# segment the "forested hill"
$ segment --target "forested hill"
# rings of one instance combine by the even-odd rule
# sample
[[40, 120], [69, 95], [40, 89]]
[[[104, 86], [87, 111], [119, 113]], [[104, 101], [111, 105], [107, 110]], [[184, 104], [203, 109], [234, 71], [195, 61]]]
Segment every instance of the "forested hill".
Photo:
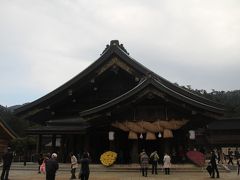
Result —
[[209, 93], [205, 90], [201, 90], [193, 89], [192, 90], [190, 86], [185, 87], [183, 85], [182, 88], [184, 88], [190, 91], [206, 98], [219, 103], [225, 105], [227, 109], [230, 113], [226, 114], [227, 117], [240, 117], [240, 90], [226, 91], [228, 92], [223, 91], [219, 91], [211, 90], [213, 91]]
[[8, 125], [14, 132], [20, 136], [24, 136], [25, 134], [25, 129], [29, 127], [29, 122], [28, 122], [25, 120], [19, 118], [13, 115], [12, 111], [9, 109], [0, 105], [0, 116], [1, 120], [8, 124]]

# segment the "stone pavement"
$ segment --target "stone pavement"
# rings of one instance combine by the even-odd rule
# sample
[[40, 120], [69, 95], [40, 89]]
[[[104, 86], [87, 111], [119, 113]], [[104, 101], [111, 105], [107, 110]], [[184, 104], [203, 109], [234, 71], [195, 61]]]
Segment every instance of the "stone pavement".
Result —
[[[147, 180], [160, 180], [158, 179], [165, 180], [209, 180], [211, 179], [206, 171], [198, 172], [173, 172], [169, 175], [165, 175], [162, 170], [158, 175], [154, 175], [150, 174], [149, 175], [148, 177], [142, 177], [140, 173], [136, 172], [91, 172], [89, 180]], [[35, 171], [27, 170], [11, 170], [10, 173], [10, 177], [9, 175], [10, 180], [45, 180], [45, 175], [43, 174], [39, 174]], [[239, 180], [240, 176], [237, 176], [237, 175], [236, 171], [235, 171], [227, 173], [228, 172], [222, 172], [220, 175], [220, 179], [233, 180]], [[57, 173], [56, 180], [68, 180], [70, 176], [70, 172], [64, 171], [60, 171], [58, 172]]]
[[[92, 172], [139, 172], [140, 165], [138, 164], [114, 164], [113, 166], [107, 167], [104, 166], [100, 164], [90, 164], [90, 168]], [[185, 164], [172, 164], [171, 168], [173, 172], [201, 172], [206, 168], [207, 164], [207, 162], [205, 166], [206, 167], [199, 167], [194, 165], [194, 164], [187, 163]], [[13, 162], [11, 168], [13, 170], [21, 170], [28, 171], [26, 170], [33, 171], [34, 171], [38, 169], [38, 164], [33, 162], [27, 162], [27, 166], [23, 166], [23, 163], [15, 162]], [[70, 164], [68, 163], [60, 163], [59, 166], [59, 171], [64, 171], [69, 172], [70, 166]], [[219, 165], [218, 167], [220, 172], [226, 172], [226, 168], [225, 170], [222, 165]], [[234, 166], [228, 166], [230, 169], [235, 170], [236, 170], [236, 165]], [[157, 169], [162, 170], [162, 165], [159, 165]], [[149, 167], [151, 167], [150, 164]]]
[[[117, 164], [108, 168], [103, 166], [100, 164], [91, 164], [90, 167], [91, 172], [89, 180], [146, 180], [144, 179], [151, 180], [155, 180], [159, 179], [164, 180], [206, 180], [210, 180], [208, 173], [205, 169], [206, 167], [201, 168], [196, 166], [192, 164], [173, 164], [172, 171], [170, 175], [165, 175], [160, 165], [159, 170], [159, 175], [152, 175], [149, 168], [149, 177], [142, 177], [139, 168], [139, 164], [117, 165]], [[14, 162], [11, 167], [10, 176], [9, 175], [10, 180], [45, 180], [45, 174], [38, 174], [37, 171], [38, 167], [37, 163], [28, 162], [27, 166], [23, 166], [23, 163], [18, 163]], [[56, 180], [68, 180], [70, 177], [70, 164], [64, 164], [60, 163], [60, 167], [57, 173]], [[236, 167], [235, 165], [230, 173], [224, 169], [219, 166], [221, 179], [236, 180], [240, 180], [240, 176], [237, 176]], [[79, 167], [76, 171], [79, 172]]]

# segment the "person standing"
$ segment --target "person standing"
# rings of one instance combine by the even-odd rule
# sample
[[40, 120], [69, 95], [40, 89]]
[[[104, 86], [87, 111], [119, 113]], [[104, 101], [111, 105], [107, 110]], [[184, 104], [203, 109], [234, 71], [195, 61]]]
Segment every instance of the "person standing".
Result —
[[79, 179], [84, 180], [88, 180], [89, 178], [90, 173], [89, 164], [90, 162], [89, 153], [85, 152], [84, 151], [82, 159], [80, 159], [81, 168], [80, 171], [79, 175]]
[[6, 154], [5, 152], [4, 155], [2, 157], [3, 165], [1, 177], [1, 180], [8, 180], [9, 173], [11, 165], [13, 158], [13, 154], [10, 147], [8, 147], [7, 150]]
[[216, 155], [214, 151], [211, 151], [211, 155], [210, 164], [211, 164], [212, 170], [211, 178], [215, 178], [215, 170], [217, 174], [217, 178], [221, 177], [219, 175], [219, 173], [216, 161], [217, 161], [217, 159]]
[[237, 173], [239, 176], [240, 170], [240, 159], [237, 159]]
[[233, 152], [229, 147], [228, 152], [228, 157], [229, 159], [228, 164], [230, 164], [230, 162], [233, 166], [234, 165], [233, 162]]
[[49, 153], [45, 154], [43, 156], [43, 161], [40, 167], [40, 172], [44, 174], [46, 173], [46, 161], [50, 159], [51, 158], [51, 154]]
[[78, 162], [76, 157], [73, 153], [73, 152], [70, 153], [71, 161], [71, 178], [69, 179], [76, 179], [75, 173], [76, 171], [77, 166], [78, 168]]
[[147, 177], [148, 167], [149, 162], [149, 158], [144, 149], [140, 154], [140, 163], [141, 167], [142, 175], [143, 176]]
[[234, 152], [234, 154], [237, 161], [239, 157], [239, 151], [237, 146]]
[[158, 174], [157, 171], [157, 167], [159, 159], [159, 157], [157, 153], [157, 151], [153, 151], [155, 152], [151, 153], [150, 157], [152, 164], [152, 174]]
[[46, 180], [55, 180], [56, 171], [58, 170], [59, 166], [59, 165], [56, 159], [57, 159], [57, 155], [58, 154], [54, 153], [52, 154], [50, 159], [46, 160], [45, 165], [46, 163], [45, 167], [46, 165]]
[[165, 174], [168, 175], [170, 174], [171, 160], [171, 158], [166, 152], [163, 159], [163, 167], [165, 171]]
[[218, 165], [219, 163], [224, 164], [224, 155], [221, 148], [217, 150], [218, 158]]
[[40, 174], [41, 173], [40, 168], [44, 160], [43, 154], [41, 153], [40, 152], [38, 159], [38, 166], [39, 164], [38, 169], [38, 173]]

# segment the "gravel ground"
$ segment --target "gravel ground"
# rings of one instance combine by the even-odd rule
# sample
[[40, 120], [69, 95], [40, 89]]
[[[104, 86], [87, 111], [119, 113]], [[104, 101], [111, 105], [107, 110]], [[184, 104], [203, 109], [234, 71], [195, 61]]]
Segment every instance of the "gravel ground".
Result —
[[[91, 172], [89, 180], [146, 180], [144, 179], [151, 180], [155, 180], [159, 179], [164, 180], [209, 180], [211, 179], [207, 173], [207, 172], [190, 173], [176, 172], [169, 175], [164, 175], [162, 171], [157, 175], [153, 175], [151, 174], [150, 173], [148, 177], [142, 177], [140, 173], [132, 172]], [[38, 174], [38, 173], [34, 171], [13, 170], [11, 171], [10, 172], [10, 177], [9, 175], [10, 180], [45, 180], [45, 175], [43, 174]], [[233, 180], [239, 180], [240, 176], [239, 175], [238, 177], [236, 172], [232, 172], [228, 173], [221, 173], [220, 175], [220, 179]], [[66, 172], [61, 172], [61, 171], [57, 173], [56, 180], [68, 180], [70, 177], [70, 173]]]

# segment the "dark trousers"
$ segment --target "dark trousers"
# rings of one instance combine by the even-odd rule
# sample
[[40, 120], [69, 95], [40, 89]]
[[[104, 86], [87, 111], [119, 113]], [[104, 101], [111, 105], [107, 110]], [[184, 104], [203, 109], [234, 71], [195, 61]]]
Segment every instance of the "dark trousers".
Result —
[[46, 180], [55, 180], [55, 173], [46, 172]]
[[230, 164], [234, 165], [233, 162], [233, 158], [231, 158], [229, 156], [229, 158], [228, 164], [232, 163]]
[[165, 174], [169, 175], [170, 173], [170, 168], [165, 168]]
[[215, 176], [215, 170], [217, 174], [217, 178], [219, 178], [219, 172], [217, 166], [218, 165], [212, 165], [212, 173], [211, 177], [214, 178]]
[[2, 173], [1, 176], [1, 180], [8, 180], [9, 173], [10, 167], [11, 166], [5, 166], [3, 165]]
[[158, 174], [157, 171], [157, 161], [153, 161], [152, 164], [152, 174]]
[[240, 166], [238, 164], [237, 171], [238, 176], [240, 171]]
[[71, 179], [76, 179], [75, 172], [76, 172], [76, 168], [72, 168], [71, 171]]
[[79, 175], [81, 180], [88, 180], [89, 176], [89, 173], [83, 173]]
[[147, 173], [148, 169], [147, 167], [145, 168], [141, 168], [142, 173], [142, 177], [143, 176], [147, 177]]

